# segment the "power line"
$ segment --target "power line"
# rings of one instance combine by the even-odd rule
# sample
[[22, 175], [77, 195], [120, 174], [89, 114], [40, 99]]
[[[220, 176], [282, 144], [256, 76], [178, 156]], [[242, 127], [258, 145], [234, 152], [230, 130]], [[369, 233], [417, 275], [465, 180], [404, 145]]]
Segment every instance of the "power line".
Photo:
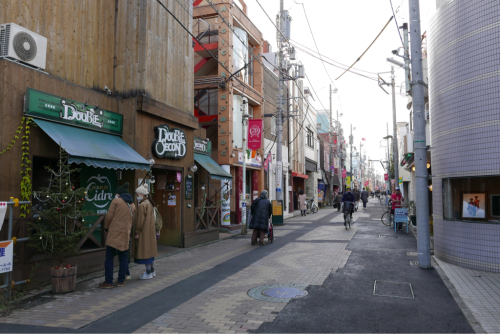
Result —
[[[292, 39], [290, 39], [293, 45], [297, 44], [304, 48], [305, 48], [312, 52], [317, 53], [319, 54], [318, 52], [313, 50], [306, 46]], [[347, 68], [349, 67], [349, 66], [334, 60], [322, 54], [319, 55], [323, 56], [322, 57]], [[354, 70], [371, 74], [376, 74], [378, 73], [374, 72], [358, 69], [360, 68], [356, 68], [352, 70]]]
[[389, 0], [391, 8], [395, 22], [398, 33], [399, 36], [402, 44], [404, 47], [404, 43], [402, 38], [401, 33], [399, 29], [399, 26], [397, 22], [397, 17], [396, 19], [395, 13], [393, 7], [392, 0]]
[[371, 47], [379, 37], [385, 29], [389, 24], [394, 17], [395, 16], [391, 16], [391, 17], [389, 20], [380, 32], [368, 47], [356, 61], [342, 74], [335, 80], [337, 80], [341, 77], [355, 65], [364, 55]]

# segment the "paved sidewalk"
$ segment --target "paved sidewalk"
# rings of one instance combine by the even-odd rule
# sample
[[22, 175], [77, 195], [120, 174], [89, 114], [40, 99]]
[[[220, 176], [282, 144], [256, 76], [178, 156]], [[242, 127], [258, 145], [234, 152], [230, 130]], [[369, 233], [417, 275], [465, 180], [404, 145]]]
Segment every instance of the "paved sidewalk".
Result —
[[434, 258], [455, 288], [458, 294], [480, 324], [486, 333], [500, 333], [500, 274], [470, 269], [454, 265], [440, 260], [434, 257]]

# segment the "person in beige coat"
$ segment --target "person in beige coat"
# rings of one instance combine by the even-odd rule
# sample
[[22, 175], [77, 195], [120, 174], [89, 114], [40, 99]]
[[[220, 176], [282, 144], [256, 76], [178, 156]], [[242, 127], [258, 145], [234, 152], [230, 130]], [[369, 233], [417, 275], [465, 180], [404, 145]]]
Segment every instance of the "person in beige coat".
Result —
[[115, 198], [111, 203], [105, 218], [105, 222], [104, 229], [107, 234], [106, 243], [105, 278], [105, 282], [99, 284], [99, 288], [113, 288], [113, 268], [114, 256], [118, 253], [119, 261], [118, 287], [125, 285], [126, 272], [128, 271], [128, 258], [130, 237], [135, 209], [132, 196], [128, 192], [129, 183], [125, 184], [117, 188]]
[[138, 204], [138, 209], [135, 221], [135, 228], [134, 233], [136, 241], [134, 250], [134, 263], [143, 264], [146, 266], [146, 272], [139, 279], [151, 279], [156, 276], [154, 269], [154, 259], [157, 255], [157, 247], [155, 223], [154, 208], [154, 204], [149, 194], [147, 184], [143, 184], [136, 189], [136, 193]]

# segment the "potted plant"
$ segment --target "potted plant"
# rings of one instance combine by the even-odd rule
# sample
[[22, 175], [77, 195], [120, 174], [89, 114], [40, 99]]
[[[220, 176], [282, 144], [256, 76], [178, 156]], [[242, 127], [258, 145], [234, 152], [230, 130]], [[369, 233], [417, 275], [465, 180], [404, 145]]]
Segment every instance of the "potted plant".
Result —
[[56, 170], [49, 167], [45, 167], [50, 174], [49, 186], [40, 192], [34, 192], [34, 198], [38, 203], [33, 208], [33, 215], [35, 219], [31, 225], [30, 244], [38, 251], [42, 253], [57, 263], [51, 270], [52, 293], [65, 293], [75, 290], [76, 284], [77, 266], [73, 264], [68, 264], [67, 259], [78, 253], [77, 244], [84, 238], [86, 231], [83, 225], [84, 217], [88, 214], [81, 209], [85, 200], [86, 190], [82, 188], [76, 188], [73, 183], [72, 174], [80, 171], [67, 165], [68, 154], [60, 147], [60, 156]]
[[416, 220], [416, 206], [415, 201], [410, 201], [409, 203], [408, 210], [408, 214], [410, 217], [411, 221], [414, 227], [415, 226], [417, 225]]

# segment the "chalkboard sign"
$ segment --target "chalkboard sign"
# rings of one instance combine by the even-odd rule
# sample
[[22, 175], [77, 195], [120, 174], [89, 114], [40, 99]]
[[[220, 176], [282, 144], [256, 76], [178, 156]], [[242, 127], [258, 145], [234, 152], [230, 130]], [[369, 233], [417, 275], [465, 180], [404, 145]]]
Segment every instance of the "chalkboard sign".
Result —
[[185, 178], [185, 199], [188, 200], [192, 200], [193, 198], [193, 188], [194, 190], [193, 183], [193, 178], [191, 175], [187, 175]]

